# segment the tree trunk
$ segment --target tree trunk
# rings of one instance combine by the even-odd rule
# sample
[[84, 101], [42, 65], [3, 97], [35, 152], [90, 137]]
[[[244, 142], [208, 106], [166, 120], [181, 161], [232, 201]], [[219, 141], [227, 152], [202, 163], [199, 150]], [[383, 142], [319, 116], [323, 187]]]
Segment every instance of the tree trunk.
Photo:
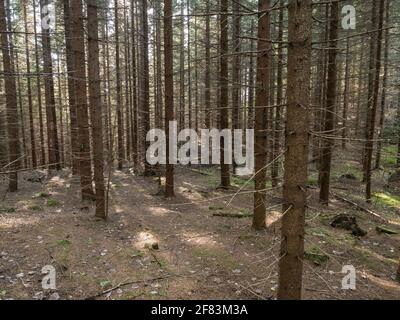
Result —
[[346, 149], [346, 141], [348, 134], [348, 110], [350, 94], [350, 71], [351, 67], [350, 48], [350, 38], [347, 38], [346, 46], [346, 50], [345, 73], [345, 86], [343, 94], [344, 98], [343, 107], [342, 119], [343, 123], [342, 128], [342, 149]]
[[284, 62], [283, 47], [283, 21], [284, 17], [283, 6], [283, 0], [280, 0], [280, 4], [282, 8], [279, 11], [279, 15], [278, 48], [277, 86], [277, 102], [275, 118], [275, 123], [273, 154], [272, 175], [272, 186], [275, 187], [278, 185], [279, 181], [278, 177], [279, 175], [279, 162], [276, 160], [279, 155], [281, 147], [281, 141], [282, 123], [282, 112], [284, 100], [283, 95], [283, 66]]
[[[229, 125], [228, 98], [228, 57], [227, 59], [228, 50], [228, 0], [221, 0], [220, 3], [220, 77], [219, 81], [220, 87], [220, 99], [219, 103], [220, 115], [220, 130], [228, 129]], [[221, 188], [230, 188], [230, 165], [226, 163], [225, 151], [228, 147], [228, 142], [221, 136], [221, 146], [220, 144], [221, 152]]]
[[[381, 101], [380, 110], [380, 115], [378, 137], [378, 142], [376, 156], [375, 168], [378, 169], [380, 168], [381, 157], [382, 145], [384, 134], [385, 108], [386, 110], [386, 96], [388, 77], [389, 50], [389, 29], [385, 29], [385, 36], [384, 59], [384, 71], [382, 83]], [[388, 28], [390, 21], [390, 0], [386, 0], [386, 25]]]
[[149, 60], [148, 47], [149, 43], [148, 28], [148, 11], [147, 0], [142, 0], [141, 3], [141, 63], [142, 68], [140, 77], [142, 81], [141, 86], [141, 108], [143, 129], [141, 133], [142, 135], [142, 140], [144, 148], [144, 152], [142, 154], [142, 162], [144, 165], [144, 175], [147, 176], [151, 175], [151, 169], [149, 164], [146, 159], [146, 151], [150, 143], [146, 141], [146, 136], [150, 129], [150, 115], [149, 92]]
[[33, 0], [33, 6], [34, 28], [34, 32], [35, 52], [36, 74], [36, 79], [37, 99], [38, 103], [39, 123], [40, 147], [40, 165], [43, 166], [46, 164], [45, 146], [44, 137], [43, 113], [42, 110], [42, 96], [40, 71], [39, 56], [38, 38], [36, 28], [37, 24], [36, 17], [36, 2], [37, 1]]
[[1, 50], [3, 58], [4, 76], [5, 85], [6, 107], [7, 130], [8, 144], [8, 162], [7, 170], [11, 172], [9, 175], [8, 188], [8, 192], [16, 192], [18, 189], [18, 174], [17, 172], [20, 167], [20, 148], [18, 119], [17, 96], [15, 77], [14, 71], [12, 67], [10, 49], [11, 44], [9, 42], [5, 6], [4, 0], [0, 0], [0, 28]]
[[96, 196], [96, 217], [106, 219], [105, 196], [103, 154], [103, 143], [102, 120], [102, 106], [100, 92], [100, 76], [99, 72], [100, 68], [99, 57], [99, 53], [98, 18], [97, 0], [87, 0], [87, 11], [88, 23], [87, 27], [88, 33], [88, 64], [89, 86], [89, 98], [91, 119], [92, 129], [93, 149], [94, 177]]
[[205, 71], [205, 93], [204, 91], [205, 97], [205, 127], [210, 129], [212, 125], [211, 94], [211, 52], [210, 54], [211, 49], [210, 36], [211, 36], [210, 31], [210, 0], [206, 0], [206, 20], [205, 25], [206, 23], [205, 36], [205, 64], [206, 62]]
[[172, 0], [164, 0], [164, 61], [165, 83], [165, 120], [166, 142], [166, 151], [167, 157], [166, 172], [165, 193], [166, 197], [174, 197], [174, 167], [171, 162], [172, 158], [171, 151], [173, 150], [171, 146], [174, 142], [169, 140], [169, 132], [170, 134], [169, 126], [171, 121], [174, 121], [174, 96], [173, 73], [173, 40], [172, 17]]
[[121, 77], [120, 59], [119, 26], [119, 15], [118, 0], [114, 0], [115, 12], [115, 41], [116, 45], [115, 50], [116, 60], [116, 71], [115, 69], [116, 77], [116, 96], [117, 104], [116, 108], [117, 114], [117, 131], [118, 163], [118, 171], [123, 169], [124, 150], [124, 146], [123, 139], [124, 133], [122, 111], [123, 106], [122, 103]]
[[311, 29], [312, 13], [311, 0], [304, 0], [300, 2], [296, 0], [289, 0], [288, 29], [289, 33], [288, 44], [288, 70], [287, 83], [288, 91], [286, 139], [285, 167], [283, 197], [285, 203], [283, 207], [284, 215], [282, 219], [282, 240], [279, 264], [279, 280], [278, 299], [283, 300], [301, 299], [302, 285], [302, 277], [304, 249], [304, 236], [305, 216], [307, 197], [306, 191], [307, 187], [309, 136], [310, 79], [311, 73], [311, 46], [312, 36]]
[[335, 112], [337, 88], [337, 56], [338, 38], [339, 16], [339, 6], [338, 2], [332, 2], [331, 7], [330, 21], [329, 42], [328, 67], [328, 76], [327, 83], [324, 127], [323, 131], [325, 136], [326, 136], [323, 142], [320, 175], [321, 188], [320, 191], [320, 202], [328, 205], [330, 188], [330, 179], [332, 155], [332, 149], [334, 145], [335, 116]]
[[[45, 74], [44, 79], [45, 88], [46, 112], [47, 136], [47, 140], [49, 163], [49, 169], [61, 170], [58, 136], [57, 129], [57, 124], [55, 104], [54, 82], [53, 75], [53, 69], [51, 45], [50, 28], [45, 28], [42, 23], [42, 36], [43, 58], [43, 70]], [[49, 5], [49, 0], [41, 0], [41, 16], [44, 20], [47, 14], [42, 11], [44, 7]]]
[[369, 202], [371, 201], [371, 186], [372, 164], [372, 158], [374, 143], [375, 129], [376, 115], [379, 93], [380, 81], [381, 59], [382, 38], [383, 30], [383, 25], [385, 6], [385, 0], [380, 0], [379, 5], [378, 31], [376, 47], [376, 52], [374, 56], [376, 57], [374, 86], [373, 91], [372, 100], [369, 106], [370, 113], [369, 117], [370, 123], [368, 127], [368, 136], [365, 144], [366, 156], [366, 168], [365, 172], [366, 184], [366, 201]]
[[259, 0], [259, 11], [263, 12], [259, 15], [258, 36], [257, 80], [256, 99], [255, 122], [255, 144], [254, 148], [255, 156], [255, 180], [254, 209], [253, 228], [259, 230], [266, 227], [266, 194], [267, 154], [267, 133], [268, 111], [270, 83], [269, 63], [270, 61], [270, 42], [265, 39], [270, 39], [270, 14], [263, 11], [269, 10], [269, 0]]
[[27, 72], [28, 75], [27, 80], [28, 107], [29, 113], [30, 133], [31, 155], [31, 162], [34, 169], [37, 167], [36, 144], [35, 137], [35, 130], [33, 114], [32, 88], [30, 73], [31, 75], [30, 56], [30, 51], [28, 31], [27, 7], [27, 2], [28, 1], [24, 0], [23, 5], [24, 28], [25, 32], [25, 48]]
[[[254, 127], [254, 94], [254, 86], [255, 88], [254, 81], [254, 52], [253, 54], [254, 48], [254, 40], [252, 39], [250, 40], [250, 53], [249, 70], [248, 101], [248, 123], [247, 125], [249, 129], [253, 129]], [[251, 27], [251, 38], [254, 36], [254, 23], [252, 20]]]
[[72, 29], [72, 34], [73, 38], [72, 42], [72, 46], [74, 54], [74, 67], [75, 71], [74, 76], [77, 111], [77, 123], [80, 149], [79, 151], [80, 177], [82, 200], [89, 199], [93, 199], [94, 194], [92, 186], [92, 171], [90, 145], [88, 115], [87, 94], [85, 62], [85, 54], [84, 33], [82, 7], [82, 0], [73, 0], [71, 3]]
[[[232, 61], [232, 106], [233, 110], [232, 119], [233, 130], [241, 129], [240, 120], [240, 96], [241, 88], [240, 84], [241, 58], [240, 60], [241, 42], [240, 36], [241, 30], [241, 16], [237, 15], [238, 16], [234, 16], [233, 31], [233, 53], [234, 55]], [[239, 2], [233, 2], [233, 13], [239, 14], [240, 8]], [[235, 159], [233, 162], [233, 168], [235, 172], [237, 165]]]

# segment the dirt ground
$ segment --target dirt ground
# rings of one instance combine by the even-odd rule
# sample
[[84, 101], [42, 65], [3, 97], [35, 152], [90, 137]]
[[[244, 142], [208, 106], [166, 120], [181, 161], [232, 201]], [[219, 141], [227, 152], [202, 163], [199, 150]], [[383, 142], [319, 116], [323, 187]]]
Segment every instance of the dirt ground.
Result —
[[[94, 219], [93, 203], [80, 203], [78, 180], [66, 170], [41, 182], [28, 182], [35, 176], [41, 176], [41, 172], [22, 174], [20, 180], [21, 190], [15, 194], [6, 194], [4, 201], [0, 203], [0, 299], [268, 299], [276, 299], [280, 240], [279, 225], [281, 198], [279, 190], [268, 192], [269, 228], [261, 232], [251, 231], [252, 184], [235, 177], [233, 190], [218, 190], [218, 169], [185, 167], [177, 169], [176, 198], [168, 200], [158, 194], [157, 178], [137, 176], [127, 169], [113, 174], [110, 193], [109, 222]], [[383, 224], [372, 216], [341, 200], [333, 199], [329, 208], [318, 205], [317, 191], [311, 178], [306, 234], [306, 254], [304, 268], [304, 299], [400, 299], [400, 284], [394, 280], [400, 254], [400, 234], [377, 233], [376, 227]], [[359, 181], [334, 177], [333, 192], [357, 202], [362, 200], [363, 185]], [[337, 214], [354, 214], [361, 228], [369, 233], [363, 237], [355, 237], [348, 231], [331, 227], [330, 223]], [[400, 233], [400, 207], [374, 202], [369, 208], [389, 220], [385, 227]], [[42, 268], [48, 264], [57, 269], [57, 291], [42, 290]], [[342, 290], [342, 267], [353, 264], [357, 273], [355, 290]], [[1, 197], [5, 194], [6, 181], [2, 180], [0, 187]], [[230, 217], [233, 213], [242, 217]]]

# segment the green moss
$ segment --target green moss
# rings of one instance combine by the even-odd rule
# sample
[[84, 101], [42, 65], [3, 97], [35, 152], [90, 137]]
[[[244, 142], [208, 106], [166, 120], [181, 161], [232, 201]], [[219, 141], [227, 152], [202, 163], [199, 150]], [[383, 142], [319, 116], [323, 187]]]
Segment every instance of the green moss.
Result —
[[47, 206], [50, 207], [58, 207], [60, 204], [60, 202], [54, 199], [48, 199], [47, 202]]
[[71, 243], [70, 241], [66, 239], [61, 239], [63, 240], [59, 240], [57, 243], [58, 245], [63, 247], [67, 247], [72, 244]]
[[397, 147], [393, 145], [391, 145], [384, 147], [382, 150], [382, 164], [387, 166], [391, 166], [396, 165], [397, 161], [397, 156], [396, 158], [397, 152]]
[[398, 196], [393, 195], [389, 193], [385, 193], [381, 192], [379, 193], [375, 193], [373, 196], [374, 200], [376, 204], [388, 207], [396, 208], [400, 208], [400, 197]]
[[308, 185], [311, 186], [318, 186], [318, 177], [310, 176], [308, 179]]
[[16, 208], [12, 207], [0, 207], [0, 213], [14, 213], [16, 212]]
[[112, 282], [109, 280], [101, 280], [100, 279], [99, 284], [102, 289], [106, 289], [111, 287], [112, 286]]
[[212, 211], [224, 210], [226, 208], [223, 206], [209, 206], [209, 210]]
[[36, 194], [35, 193], [34, 198], [49, 198], [50, 196], [48, 193], [44, 192], [40, 192]]
[[322, 252], [320, 248], [316, 246], [312, 247], [312, 248], [305, 252], [304, 256], [305, 258], [306, 259], [312, 262], [316, 265], [321, 266], [326, 264], [329, 259], [329, 256], [328, 256]]
[[38, 205], [32, 205], [27, 208], [31, 211], [43, 211], [43, 207], [42, 207]]

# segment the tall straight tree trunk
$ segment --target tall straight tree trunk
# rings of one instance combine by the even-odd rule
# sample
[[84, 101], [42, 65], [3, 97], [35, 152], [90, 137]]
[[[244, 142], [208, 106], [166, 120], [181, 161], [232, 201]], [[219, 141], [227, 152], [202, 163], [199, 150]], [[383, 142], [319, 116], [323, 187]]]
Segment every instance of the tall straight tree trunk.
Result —
[[[382, 83], [382, 87], [380, 108], [380, 112], [378, 140], [376, 156], [375, 168], [377, 169], [380, 167], [382, 146], [382, 142], [384, 134], [385, 108], [386, 110], [386, 96], [388, 77], [389, 50], [389, 31], [388, 27], [385, 31], [385, 36], [384, 59], [384, 70]], [[387, 27], [389, 26], [390, 18], [390, 0], [386, 0], [386, 11], [385, 9], [386, 15], [385, 22]]]
[[184, 53], [185, 33], [184, 7], [184, 0], [179, 0], [181, 1], [180, 6], [181, 10], [180, 25], [180, 55], [179, 62], [180, 60], [179, 70], [180, 78], [179, 85], [180, 83], [179, 100], [179, 127], [178, 131], [184, 130], [185, 126], [185, 119], [186, 121], [185, 114], [186, 110], [185, 109], [185, 57]]
[[375, 76], [373, 92], [372, 99], [369, 110], [370, 110], [370, 115], [369, 117], [370, 123], [368, 127], [368, 136], [365, 144], [366, 156], [366, 169], [365, 173], [366, 183], [366, 198], [367, 202], [371, 201], [372, 193], [371, 195], [372, 157], [374, 145], [375, 127], [377, 108], [378, 103], [380, 82], [381, 60], [382, 37], [383, 31], [383, 25], [385, 6], [385, 0], [379, 0], [379, 7], [378, 30], [375, 58], [376, 56], [375, 67]]
[[[220, 94], [219, 108], [220, 113], [219, 124], [221, 130], [228, 129], [229, 125], [228, 98], [228, 60], [227, 56], [228, 52], [228, 0], [221, 0], [220, 3], [220, 80], [219, 78]], [[225, 151], [228, 147], [228, 141], [222, 137], [220, 146], [221, 150], [221, 187], [226, 188], [230, 187], [230, 165], [226, 163]]]
[[282, 106], [284, 101], [283, 96], [283, 66], [284, 62], [283, 47], [283, 21], [284, 17], [283, 0], [280, 0], [280, 5], [281, 7], [279, 11], [278, 34], [278, 43], [277, 82], [277, 97], [275, 119], [275, 126], [273, 142], [273, 153], [272, 174], [272, 186], [275, 187], [278, 185], [279, 181], [278, 177], [279, 175], [279, 162], [276, 160], [279, 155], [281, 147], [280, 140], [281, 140], [282, 124]]
[[[369, 58], [368, 75], [368, 90], [367, 101], [366, 120], [364, 129], [364, 133], [365, 141], [367, 141], [369, 136], [371, 119], [373, 104], [374, 83], [376, 71], [376, 52], [377, 37], [376, 32], [372, 32], [370, 36]], [[379, 14], [377, 6], [378, 2], [373, 0], [372, 7], [372, 11], [371, 24], [370, 29], [374, 31], [377, 27], [377, 15]], [[367, 168], [367, 157], [368, 151], [366, 148], [368, 143], [365, 143], [363, 152], [363, 182], [366, 182]]]
[[108, 23], [106, 20], [102, 22], [102, 37], [105, 41], [102, 41], [102, 78], [101, 76], [102, 81], [103, 93], [104, 91], [102, 104], [103, 116], [103, 126], [104, 130], [103, 131], [105, 136], [104, 139], [105, 143], [106, 159], [109, 159], [111, 153], [110, 140], [110, 135], [109, 133], [110, 129], [108, 125], [108, 109], [111, 107], [108, 103], [108, 98], [110, 90], [108, 86], [107, 76], [108, 72], [107, 59], [107, 45], [106, 24]]
[[[22, 138], [22, 148], [21, 161], [23, 161], [23, 168], [27, 168], [28, 166], [28, 154], [26, 142], [25, 118], [25, 116], [23, 106], [23, 100], [21, 82], [19, 64], [19, 59], [18, 50], [16, 50], [15, 53], [15, 71], [17, 76], [17, 80], [16, 84], [17, 86], [18, 102], [18, 111], [20, 126], [19, 124], [20, 130], [20, 134]], [[10, 35], [9, 41], [10, 39], [10, 43], [12, 43], [12, 38]], [[11, 26], [8, 30], [12, 30]], [[9, 51], [12, 53], [12, 50]], [[12, 49], [12, 44], [11, 47]]]
[[172, 161], [173, 143], [175, 142], [169, 140], [170, 130], [170, 122], [174, 120], [174, 95], [173, 72], [173, 40], [172, 17], [172, 0], [164, 0], [164, 61], [165, 83], [165, 119], [166, 141], [166, 153], [167, 157], [166, 172], [165, 193], [166, 197], [174, 197], [174, 168]]
[[117, 114], [117, 144], [118, 152], [117, 150], [118, 158], [118, 170], [123, 170], [124, 148], [123, 138], [124, 134], [123, 123], [122, 110], [123, 106], [122, 105], [122, 100], [121, 77], [120, 59], [119, 26], [119, 16], [118, 0], [114, 0], [115, 12], [115, 41], [116, 45], [115, 49], [116, 61], [115, 59], [116, 67], [116, 96], [117, 104], [116, 108]]
[[156, 21], [155, 38], [156, 39], [155, 48], [156, 53], [155, 56], [156, 60], [155, 65], [156, 72], [155, 76], [156, 102], [155, 100], [156, 110], [156, 128], [162, 128], [163, 112], [163, 107], [162, 76], [162, 60], [161, 58], [162, 52], [161, 27], [162, 29], [161, 22], [162, 17], [161, 14], [161, 3], [157, 2], [155, 4], [156, 11], [157, 17]]
[[133, 164], [135, 169], [137, 168], [138, 160], [138, 107], [137, 86], [138, 82], [137, 77], [138, 72], [137, 71], [136, 54], [137, 56], [136, 44], [137, 46], [136, 35], [136, 26], [135, 1], [132, 1], [131, 6], [131, 34], [132, 56], [132, 90], [133, 108], [132, 131], [133, 129], [132, 136], [132, 144], [133, 160]]
[[60, 161], [62, 168], [65, 164], [64, 153], [64, 127], [63, 106], [62, 92], [61, 73], [61, 54], [60, 50], [57, 50], [57, 69], [58, 77], [57, 75], [58, 93], [58, 97], [59, 111], [60, 117], [59, 115], [60, 131], [60, 138], [59, 142], [60, 142], [59, 148], [60, 156]]
[[345, 72], [345, 85], [343, 94], [344, 98], [343, 107], [342, 119], [343, 123], [342, 130], [342, 149], [346, 149], [346, 141], [348, 133], [348, 127], [347, 129], [348, 124], [347, 122], [350, 91], [350, 71], [351, 67], [350, 48], [350, 38], [347, 38], [346, 47], [346, 51]]
[[[253, 129], [254, 127], [254, 73], [254, 40], [252, 39], [250, 40], [250, 52], [249, 71], [248, 92], [248, 123], [247, 125], [249, 129]], [[251, 38], [254, 36], [254, 23], [252, 20], [251, 25]]]
[[[53, 69], [51, 45], [50, 28], [46, 27], [42, 24], [42, 36], [43, 58], [43, 63], [45, 76], [44, 85], [45, 83], [46, 112], [47, 134], [47, 140], [49, 163], [49, 169], [61, 170], [59, 147], [57, 127], [56, 108], [54, 88]], [[41, 15], [43, 21], [48, 13], [43, 12], [44, 7], [49, 5], [49, 0], [41, 0]]]
[[87, 11], [88, 23], [87, 27], [88, 33], [88, 63], [89, 85], [89, 98], [91, 119], [92, 129], [93, 149], [94, 177], [96, 196], [96, 216], [106, 220], [105, 195], [103, 153], [102, 107], [100, 91], [100, 73], [99, 52], [98, 17], [98, 13], [97, 0], [87, 0]]
[[[240, 60], [241, 42], [240, 36], [241, 30], [241, 15], [234, 16], [233, 31], [233, 49], [234, 55], [232, 61], [232, 105], [233, 109], [232, 118], [233, 129], [236, 130], [241, 128], [240, 121], [240, 94], [241, 90], [240, 81], [241, 58]], [[233, 13], [239, 14], [240, 6], [239, 2], [233, 2]], [[235, 170], [237, 166], [235, 159], [233, 165]]]
[[188, 85], [187, 83], [188, 91], [188, 113], [189, 113], [188, 117], [189, 117], [188, 121], [189, 125], [188, 128], [193, 128], [193, 123], [192, 94], [192, 80], [191, 75], [192, 77], [191, 62], [191, 41], [190, 26], [191, 28], [190, 21], [190, 2], [191, 1], [187, 0], [187, 45], [188, 43], [187, 50], [187, 71]]
[[123, 12], [124, 24], [124, 64], [125, 96], [125, 133], [126, 137], [125, 142], [125, 157], [128, 161], [131, 156], [131, 124], [130, 120], [131, 116], [130, 114], [131, 110], [130, 96], [129, 92], [130, 74], [130, 44], [129, 33], [130, 31], [129, 22], [127, 18], [126, 0], [123, 1], [124, 8]]
[[[199, 120], [201, 116], [199, 112], [199, 82], [198, 71], [199, 67], [198, 58], [198, 31], [197, 16], [195, 16], [194, 23], [194, 29], [195, 35], [194, 33], [195, 53], [195, 115], [196, 113], [195, 120], [195, 128], [196, 132], [199, 132]], [[195, 9], [195, 15], [197, 12], [195, 7]]]
[[337, 55], [338, 39], [339, 17], [339, 6], [338, 2], [332, 2], [331, 7], [330, 21], [329, 42], [328, 67], [328, 77], [327, 82], [325, 115], [324, 126], [324, 134], [326, 137], [322, 144], [322, 153], [320, 173], [320, 180], [321, 184], [320, 193], [320, 202], [325, 204], [329, 203], [330, 179], [332, 155], [332, 149], [334, 145], [334, 139], [333, 141], [335, 126], [335, 110], [337, 90]]
[[150, 129], [150, 113], [149, 92], [150, 94], [149, 85], [149, 56], [148, 51], [149, 39], [148, 30], [149, 32], [148, 23], [148, 7], [147, 0], [141, 0], [141, 59], [142, 71], [140, 76], [141, 78], [141, 105], [142, 121], [143, 129], [141, 133], [142, 137], [141, 138], [145, 150], [142, 155], [142, 162], [144, 165], [144, 175], [147, 176], [151, 175], [151, 169], [149, 164], [146, 159], [146, 151], [148, 148], [149, 144], [146, 140], [146, 136]]
[[88, 199], [93, 199], [94, 194], [92, 184], [92, 171], [90, 145], [89, 132], [88, 112], [86, 79], [85, 56], [84, 30], [82, 8], [82, 0], [73, 0], [71, 3], [72, 29], [72, 46], [74, 54], [74, 76], [76, 100], [77, 112], [77, 121], [80, 149], [79, 154], [81, 193], [83, 200]]
[[361, 115], [360, 117], [362, 101], [363, 93], [363, 87], [364, 83], [363, 78], [364, 72], [363, 74], [364, 66], [364, 54], [365, 54], [363, 49], [364, 45], [362, 43], [361, 46], [361, 51], [359, 61], [358, 79], [357, 90], [358, 88], [357, 103], [356, 111], [355, 126], [355, 135], [357, 139], [360, 135], [360, 131]]
[[40, 147], [40, 165], [43, 166], [46, 164], [45, 146], [44, 137], [43, 110], [42, 112], [42, 97], [41, 80], [40, 73], [39, 54], [38, 37], [36, 29], [37, 25], [36, 12], [36, 5], [37, 1], [33, 0], [33, 7], [34, 29], [34, 34], [35, 52], [36, 74], [36, 79], [37, 99], [38, 103], [39, 123]]
[[31, 79], [30, 53], [29, 38], [28, 34], [29, 30], [28, 30], [27, 7], [27, 2], [28, 1], [24, 0], [23, 5], [24, 28], [25, 32], [25, 48], [27, 72], [28, 75], [27, 80], [28, 108], [29, 112], [30, 136], [31, 154], [31, 162], [34, 169], [37, 167], [36, 144], [35, 137], [35, 128], [33, 114], [32, 88]]
[[210, 0], [206, 0], [206, 20], [205, 25], [206, 23], [205, 30], [205, 64], [206, 62], [205, 71], [205, 92], [204, 90], [205, 98], [205, 127], [210, 129], [212, 125], [211, 94], [211, 52], [210, 54], [211, 49], [210, 36], [211, 38], [210, 29]]
[[3, 61], [5, 89], [6, 105], [7, 132], [8, 144], [8, 164], [7, 169], [10, 173], [8, 179], [8, 192], [16, 192], [18, 189], [18, 174], [17, 172], [20, 167], [20, 152], [19, 129], [17, 98], [17, 94], [14, 70], [12, 66], [10, 48], [11, 44], [9, 42], [5, 6], [4, 0], [0, 0], [0, 29], [1, 49]]
[[312, 0], [299, 1], [295, 0], [290, 0], [288, 8], [289, 12], [288, 21], [289, 26], [288, 51], [287, 99], [286, 146], [283, 196], [284, 204], [283, 208], [284, 214], [282, 218], [282, 238], [279, 266], [279, 279], [278, 300], [288, 300], [301, 299], [304, 246], [304, 236], [305, 216], [307, 197], [308, 156], [309, 142], [309, 120], [310, 94], [309, 90], [311, 73], [311, 48], [312, 34], [311, 30], [312, 14]]
[[266, 194], [267, 154], [267, 131], [268, 111], [270, 83], [269, 65], [270, 59], [270, 42], [265, 39], [270, 39], [270, 15], [267, 11], [269, 8], [269, 0], [259, 0], [259, 11], [262, 12], [259, 16], [258, 37], [257, 80], [256, 99], [255, 122], [255, 144], [254, 148], [255, 156], [255, 180], [254, 209], [253, 228], [259, 230], [266, 227]]

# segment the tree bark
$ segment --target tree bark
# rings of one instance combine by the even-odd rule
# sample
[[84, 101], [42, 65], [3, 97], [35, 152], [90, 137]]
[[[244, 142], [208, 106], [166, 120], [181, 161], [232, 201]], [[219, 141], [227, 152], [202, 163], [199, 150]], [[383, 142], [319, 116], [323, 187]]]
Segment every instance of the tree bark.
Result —
[[77, 111], [77, 121], [79, 141], [80, 148], [79, 153], [80, 177], [82, 200], [93, 199], [94, 195], [92, 183], [92, 171], [90, 145], [89, 132], [88, 112], [86, 71], [85, 64], [85, 54], [84, 33], [82, 7], [82, 0], [73, 0], [71, 3], [72, 29], [72, 34], [73, 38], [72, 42], [72, 46], [74, 54], [74, 77]]
[[7, 170], [10, 171], [8, 189], [9, 192], [16, 192], [18, 189], [18, 174], [17, 172], [20, 167], [20, 149], [17, 100], [17, 94], [14, 70], [13, 71], [10, 50], [10, 45], [8, 37], [8, 31], [6, 17], [5, 5], [4, 0], [0, 0], [0, 29], [1, 49], [3, 58], [4, 76], [5, 85], [6, 107], [7, 130], [8, 144], [8, 162]]
[[330, 181], [332, 154], [332, 150], [334, 143], [335, 118], [337, 87], [337, 60], [339, 17], [339, 6], [338, 2], [332, 2], [331, 7], [330, 22], [329, 41], [328, 68], [328, 74], [326, 96], [325, 119], [323, 133], [326, 136], [322, 145], [322, 152], [320, 174], [321, 179], [320, 180], [321, 185], [320, 192], [320, 202], [324, 204], [328, 205], [329, 201]]
[[[220, 98], [219, 105], [220, 117], [219, 121], [220, 126], [220, 130], [228, 129], [229, 125], [228, 98], [228, 60], [227, 56], [228, 52], [228, 0], [221, 0], [220, 3], [220, 77], [219, 81], [220, 87]], [[225, 162], [225, 149], [228, 149], [227, 141], [221, 136], [221, 158], [221, 188], [230, 188], [230, 165]]]
[[98, 11], [97, 0], [87, 0], [87, 13], [88, 23], [87, 27], [88, 33], [88, 64], [89, 86], [89, 98], [92, 130], [93, 152], [94, 174], [94, 178], [96, 194], [96, 217], [107, 219], [105, 204], [105, 196], [103, 150], [102, 110], [102, 107], [100, 91], [100, 76], [99, 72], [100, 68], [99, 57], [99, 53], [98, 18]]
[[381, 58], [382, 38], [383, 30], [383, 25], [385, 6], [385, 0], [379, 0], [379, 7], [378, 30], [376, 48], [376, 52], [374, 56], [376, 58], [375, 63], [375, 75], [373, 92], [371, 104], [370, 102], [369, 107], [369, 117], [370, 123], [368, 127], [368, 136], [365, 144], [366, 158], [365, 179], [366, 177], [366, 201], [371, 203], [371, 199], [372, 195], [371, 193], [372, 185], [371, 187], [372, 171], [372, 158], [374, 143], [375, 129], [376, 115], [378, 102], [380, 82]]
[[172, 18], [172, 0], [164, 0], [164, 61], [165, 83], [165, 120], [166, 142], [166, 152], [167, 158], [166, 171], [165, 194], [166, 197], [174, 197], [174, 167], [171, 161], [172, 157], [171, 152], [171, 144], [175, 142], [169, 140], [170, 129], [169, 128], [170, 122], [174, 120], [174, 96], [173, 73], [173, 41]]
[[267, 133], [268, 111], [269, 100], [270, 80], [270, 44], [266, 39], [270, 39], [270, 14], [264, 12], [269, 9], [269, 0], [259, 0], [259, 11], [263, 12], [259, 15], [258, 36], [257, 80], [256, 97], [255, 124], [255, 144], [254, 148], [255, 156], [255, 182], [254, 207], [253, 228], [259, 230], [266, 227], [266, 193], [265, 189], [266, 185], [267, 163]]
[[311, 47], [312, 35], [311, 31], [312, 11], [312, 0], [304, 0], [300, 2], [296, 0], [289, 0], [288, 29], [289, 33], [288, 44], [288, 70], [287, 83], [288, 91], [286, 139], [286, 146], [283, 197], [284, 201], [282, 223], [282, 240], [279, 264], [279, 280], [278, 299], [283, 300], [301, 299], [302, 285], [302, 277], [304, 249], [304, 231], [307, 196], [306, 192], [307, 188], [309, 135], [310, 82], [311, 70]]
[[30, 132], [31, 156], [31, 162], [34, 169], [37, 167], [36, 144], [35, 137], [35, 128], [33, 114], [32, 88], [30, 73], [31, 75], [30, 56], [30, 50], [28, 34], [28, 30], [27, 7], [27, 2], [28, 1], [24, 0], [23, 5], [24, 28], [25, 30], [25, 48], [27, 72], [28, 75], [27, 80], [28, 107], [29, 116]]
[[[44, 78], [45, 90], [46, 112], [47, 136], [48, 155], [49, 161], [49, 169], [61, 170], [59, 147], [59, 143], [57, 129], [57, 122], [55, 106], [54, 80], [53, 77], [53, 68], [51, 44], [50, 29], [46, 27], [45, 29], [42, 23], [42, 36], [43, 58], [43, 70], [45, 74]], [[41, 15], [42, 19], [45, 19], [46, 13], [42, 12], [44, 7], [49, 5], [49, 0], [40, 0], [41, 8]]]

